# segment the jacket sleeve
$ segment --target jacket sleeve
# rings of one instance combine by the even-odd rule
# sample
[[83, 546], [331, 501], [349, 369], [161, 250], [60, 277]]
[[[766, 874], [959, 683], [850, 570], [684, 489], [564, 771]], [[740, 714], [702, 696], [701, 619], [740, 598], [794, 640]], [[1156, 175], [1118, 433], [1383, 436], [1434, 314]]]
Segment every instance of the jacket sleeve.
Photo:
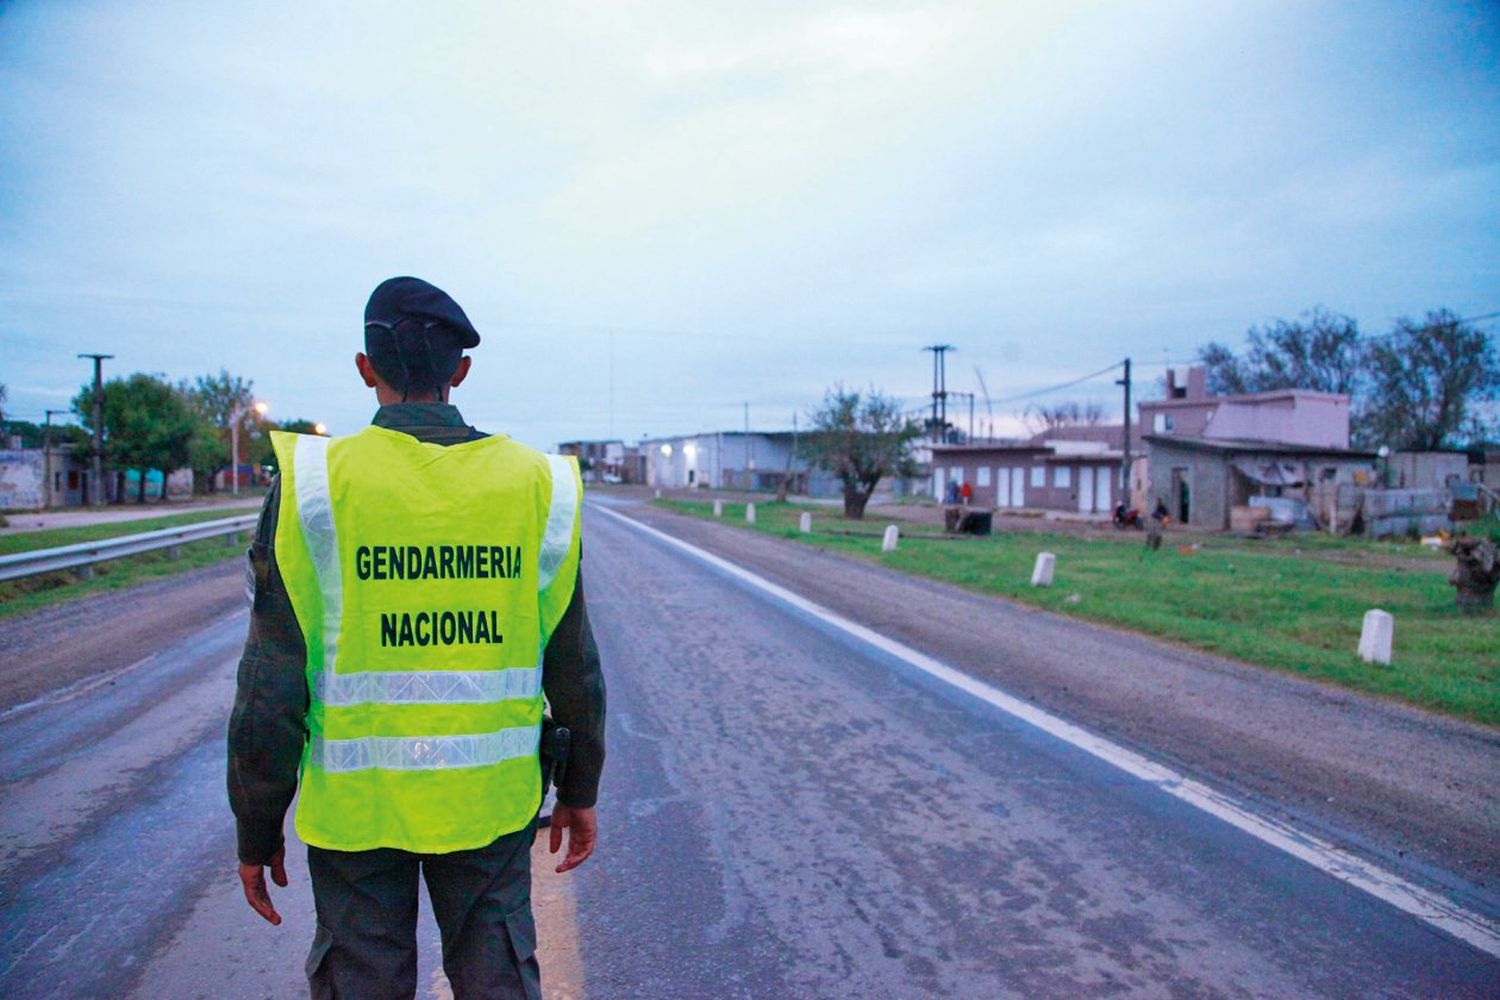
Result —
[[553, 720], [559, 725], [569, 727], [572, 735], [569, 755], [562, 781], [558, 788], [558, 802], [567, 807], [586, 808], [595, 805], [605, 754], [605, 686], [599, 654], [591, 629], [584, 596], [581, 567], [573, 595], [560, 623], [550, 639], [543, 658], [543, 684]]
[[271, 485], [248, 556], [253, 600], [248, 633], [238, 669], [237, 691], [228, 729], [228, 795], [237, 823], [238, 856], [242, 863], [263, 865], [283, 845], [283, 819], [296, 791], [299, 765], [307, 733], [308, 694], [305, 677], [305, 642], [275, 560], [274, 547], [280, 492], [279, 480]]

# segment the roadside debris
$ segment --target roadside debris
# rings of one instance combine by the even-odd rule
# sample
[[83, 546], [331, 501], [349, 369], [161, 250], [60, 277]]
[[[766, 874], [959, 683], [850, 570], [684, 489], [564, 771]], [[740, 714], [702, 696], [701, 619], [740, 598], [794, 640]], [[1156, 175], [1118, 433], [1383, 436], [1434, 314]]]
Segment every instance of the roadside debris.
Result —
[[1500, 558], [1495, 543], [1490, 539], [1473, 536], [1461, 536], [1454, 539], [1447, 549], [1457, 559], [1457, 564], [1449, 579], [1449, 583], [1456, 588], [1456, 601], [1459, 608], [1468, 613], [1478, 614], [1493, 608], [1495, 588], [1500, 581]]

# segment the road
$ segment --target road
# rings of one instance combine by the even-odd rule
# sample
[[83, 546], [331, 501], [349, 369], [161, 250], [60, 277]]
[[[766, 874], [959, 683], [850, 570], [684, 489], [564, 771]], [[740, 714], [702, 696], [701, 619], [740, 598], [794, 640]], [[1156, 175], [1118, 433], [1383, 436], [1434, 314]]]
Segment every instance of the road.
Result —
[[258, 510], [262, 503], [261, 497], [249, 497], [242, 499], [224, 497], [218, 499], [112, 506], [63, 510], [22, 512], [8, 515], [8, 524], [0, 529], [0, 535], [114, 523], [122, 523], [208, 510], [222, 511], [225, 518], [237, 513]]
[[[548, 995], [601, 997], [1496, 996], [1500, 960], [991, 704], [921, 674], [896, 656], [595, 508], [586, 514], [588, 599], [609, 677], [611, 754], [600, 804], [601, 851], [574, 875], [537, 882]], [[0, 996], [254, 997], [298, 995], [312, 915], [304, 862], [292, 851], [292, 886], [276, 897], [287, 924], [270, 929], [244, 908], [232, 870], [233, 838], [222, 794], [223, 731], [245, 614], [221, 603], [240, 583], [232, 568], [155, 603], [200, 601], [219, 610], [171, 633], [143, 660], [110, 650], [109, 618], [127, 618], [128, 603], [87, 605], [71, 639], [94, 669], [72, 668], [64, 689], [0, 688], [12, 709], [0, 718], [0, 898], [5, 906]], [[1364, 845], [1362, 857], [1397, 864], [1397, 842], [1420, 856], [1399, 872], [1493, 917], [1494, 819], [1482, 795], [1436, 787], [1417, 811], [1472, 816], [1441, 844], [1412, 812], [1417, 790], [1350, 763], [1337, 787], [1379, 785], [1385, 798], [1363, 809], [1313, 811], [1300, 801], [1330, 779], [1301, 774], [1294, 746], [1232, 788], [1249, 809], [1303, 818], [1342, 847]], [[859, 570], [772, 542], [632, 508], [625, 512], [673, 529], [775, 578], [857, 598], [869, 625], [916, 644], [911, 609], [980, 600]], [[968, 642], [990, 652], [973, 671], [1015, 669], [994, 681], [1024, 696], [1039, 683], [1024, 670], [1055, 655], [1082, 662], [1101, 632], [989, 602], [961, 636], [926, 639], [930, 653], [970, 670]], [[1497, 773], [1493, 735], [1347, 703], [1276, 680], [1268, 695], [1333, 720], [1359, 715], [1419, 773], [1434, 755], [1462, 782]], [[1103, 715], [1104, 684], [1087, 699], [1057, 691], [1051, 707], [1207, 781], [1248, 769], [1201, 724], [1175, 743], [1128, 714]], [[1204, 665], [1144, 639], [1110, 664], [1160, 663], [1164, 672]], [[424, 996], [444, 996], [431, 921], [424, 917]], [[26, 636], [0, 634], [5, 659], [45, 646], [33, 619]], [[1253, 684], [1224, 666], [1206, 684]], [[1164, 732], [1177, 709], [1161, 700], [1155, 714]]]

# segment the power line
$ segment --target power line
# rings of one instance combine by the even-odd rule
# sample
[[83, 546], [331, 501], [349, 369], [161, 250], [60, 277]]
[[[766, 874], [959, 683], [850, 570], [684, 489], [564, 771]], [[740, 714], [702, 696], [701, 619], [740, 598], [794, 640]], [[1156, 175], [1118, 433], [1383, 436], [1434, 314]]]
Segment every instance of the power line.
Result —
[[1020, 401], [1048, 394], [1075, 386], [1110, 373], [1120, 366], [1121, 362], [1114, 362], [1100, 370], [1063, 383], [1011, 396], [993, 399], [993, 403], [1004, 403]]

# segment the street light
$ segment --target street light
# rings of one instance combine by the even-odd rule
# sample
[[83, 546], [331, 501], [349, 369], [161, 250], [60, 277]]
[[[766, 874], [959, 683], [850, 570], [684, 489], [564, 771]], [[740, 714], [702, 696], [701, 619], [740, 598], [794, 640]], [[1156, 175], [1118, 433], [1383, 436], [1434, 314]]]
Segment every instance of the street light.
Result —
[[231, 415], [231, 438], [232, 452], [231, 487], [232, 495], [237, 496], [239, 492], [239, 457], [238, 434], [240, 422], [249, 410], [263, 417], [270, 407], [263, 401], [256, 401], [248, 407], [237, 405]]

